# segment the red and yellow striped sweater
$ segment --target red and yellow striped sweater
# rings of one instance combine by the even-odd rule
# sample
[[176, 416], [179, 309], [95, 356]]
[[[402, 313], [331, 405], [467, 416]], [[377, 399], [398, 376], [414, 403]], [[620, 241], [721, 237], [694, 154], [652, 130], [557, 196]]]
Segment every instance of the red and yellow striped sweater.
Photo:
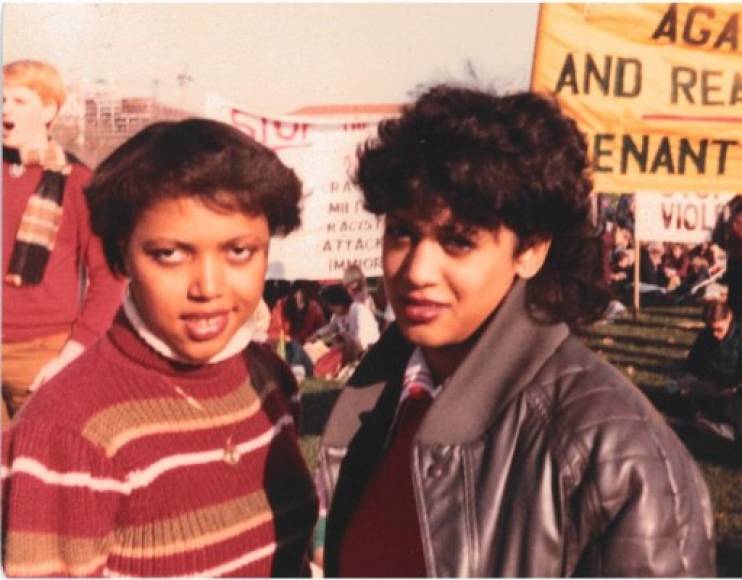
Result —
[[297, 426], [285, 393], [297, 390], [289, 369], [267, 350], [252, 343], [244, 353], [218, 363], [191, 367], [166, 360], [144, 343], [121, 314], [107, 335], [35, 394], [2, 436], [3, 566], [8, 575], [246, 576], [301, 575], [307, 572], [305, 554], [318, 507], [313, 485], [297, 445]]

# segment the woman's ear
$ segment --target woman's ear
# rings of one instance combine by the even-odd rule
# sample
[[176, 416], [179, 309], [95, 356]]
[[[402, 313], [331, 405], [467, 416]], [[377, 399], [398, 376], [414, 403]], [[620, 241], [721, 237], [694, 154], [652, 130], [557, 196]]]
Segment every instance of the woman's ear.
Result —
[[519, 277], [525, 279], [529, 279], [535, 276], [541, 269], [546, 259], [551, 243], [551, 237], [546, 238], [540, 238], [528, 243], [525, 249], [515, 258], [516, 272]]

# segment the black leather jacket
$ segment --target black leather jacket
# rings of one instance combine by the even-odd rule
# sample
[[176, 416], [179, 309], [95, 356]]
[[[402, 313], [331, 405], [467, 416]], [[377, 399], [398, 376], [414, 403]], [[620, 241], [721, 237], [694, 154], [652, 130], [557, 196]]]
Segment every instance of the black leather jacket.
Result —
[[[699, 470], [671, 429], [635, 386], [571, 335], [566, 325], [538, 325], [525, 312], [524, 283], [517, 282], [470, 352], [433, 403], [416, 436], [410, 459], [422, 542], [428, 576], [714, 576], [715, 554], [712, 511], [708, 492]], [[337, 575], [339, 545], [348, 519], [382, 450], [399, 396], [401, 377], [412, 348], [393, 325], [366, 357], [335, 405], [320, 447], [320, 474], [332, 502], [328, 520], [325, 554], [326, 575]]]

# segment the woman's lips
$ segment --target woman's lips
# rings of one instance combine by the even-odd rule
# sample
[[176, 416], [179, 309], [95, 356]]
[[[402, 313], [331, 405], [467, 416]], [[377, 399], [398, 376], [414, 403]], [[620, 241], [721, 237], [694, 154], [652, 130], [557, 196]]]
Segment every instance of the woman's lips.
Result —
[[418, 299], [402, 298], [402, 312], [405, 319], [412, 324], [424, 324], [432, 321], [444, 312], [448, 307], [445, 303]]
[[224, 332], [228, 323], [228, 312], [224, 311], [214, 313], [185, 315], [181, 317], [184, 323], [186, 333], [189, 339], [196, 341], [206, 341], [214, 339]]

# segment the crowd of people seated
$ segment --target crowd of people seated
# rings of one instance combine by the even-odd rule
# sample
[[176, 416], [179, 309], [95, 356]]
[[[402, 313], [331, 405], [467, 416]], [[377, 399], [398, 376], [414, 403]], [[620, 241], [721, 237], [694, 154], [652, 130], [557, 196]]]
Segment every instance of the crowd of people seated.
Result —
[[[729, 441], [741, 441], [742, 434], [742, 195], [736, 195], [724, 208], [718, 218], [708, 241], [696, 244], [652, 241], [638, 245], [640, 305], [701, 305], [704, 324], [688, 354], [683, 373], [667, 382], [665, 391], [683, 415], [691, 419], [696, 429]], [[610, 285], [614, 301], [605, 318], [612, 318], [633, 304], [633, 297], [637, 249], [634, 234], [633, 196], [626, 194], [617, 199], [604, 196], [602, 206], [604, 261], [608, 270], [606, 278]]]
[[[639, 288], [641, 305], [702, 304], [710, 299], [726, 300], [730, 295], [730, 303], [737, 303], [742, 295], [742, 274], [739, 266], [742, 256], [742, 196], [736, 196], [727, 206], [719, 217], [710, 240], [696, 244], [653, 241], [639, 244]], [[633, 195], [626, 194], [619, 197], [617, 202], [605, 203], [601, 211], [602, 226], [604, 231], [603, 240], [607, 272], [606, 279], [611, 287], [613, 298], [623, 306], [633, 305], [634, 273], [637, 250], [633, 230], [634, 219], [633, 214]], [[742, 306], [741, 302], [732, 308], [739, 315]]]
[[288, 283], [275, 283], [267, 287], [265, 300], [272, 305], [270, 323], [267, 333], [270, 344], [289, 365], [299, 379], [306, 377], [337, 378], [343, 373], [347, 374], [371, 345], [375, 343], [390, 320], [381, 285], [373, 294], [361, 268], [352, 263], [344, 272], [341, 282], [320, 283], [306, 280], [298, 280]]

